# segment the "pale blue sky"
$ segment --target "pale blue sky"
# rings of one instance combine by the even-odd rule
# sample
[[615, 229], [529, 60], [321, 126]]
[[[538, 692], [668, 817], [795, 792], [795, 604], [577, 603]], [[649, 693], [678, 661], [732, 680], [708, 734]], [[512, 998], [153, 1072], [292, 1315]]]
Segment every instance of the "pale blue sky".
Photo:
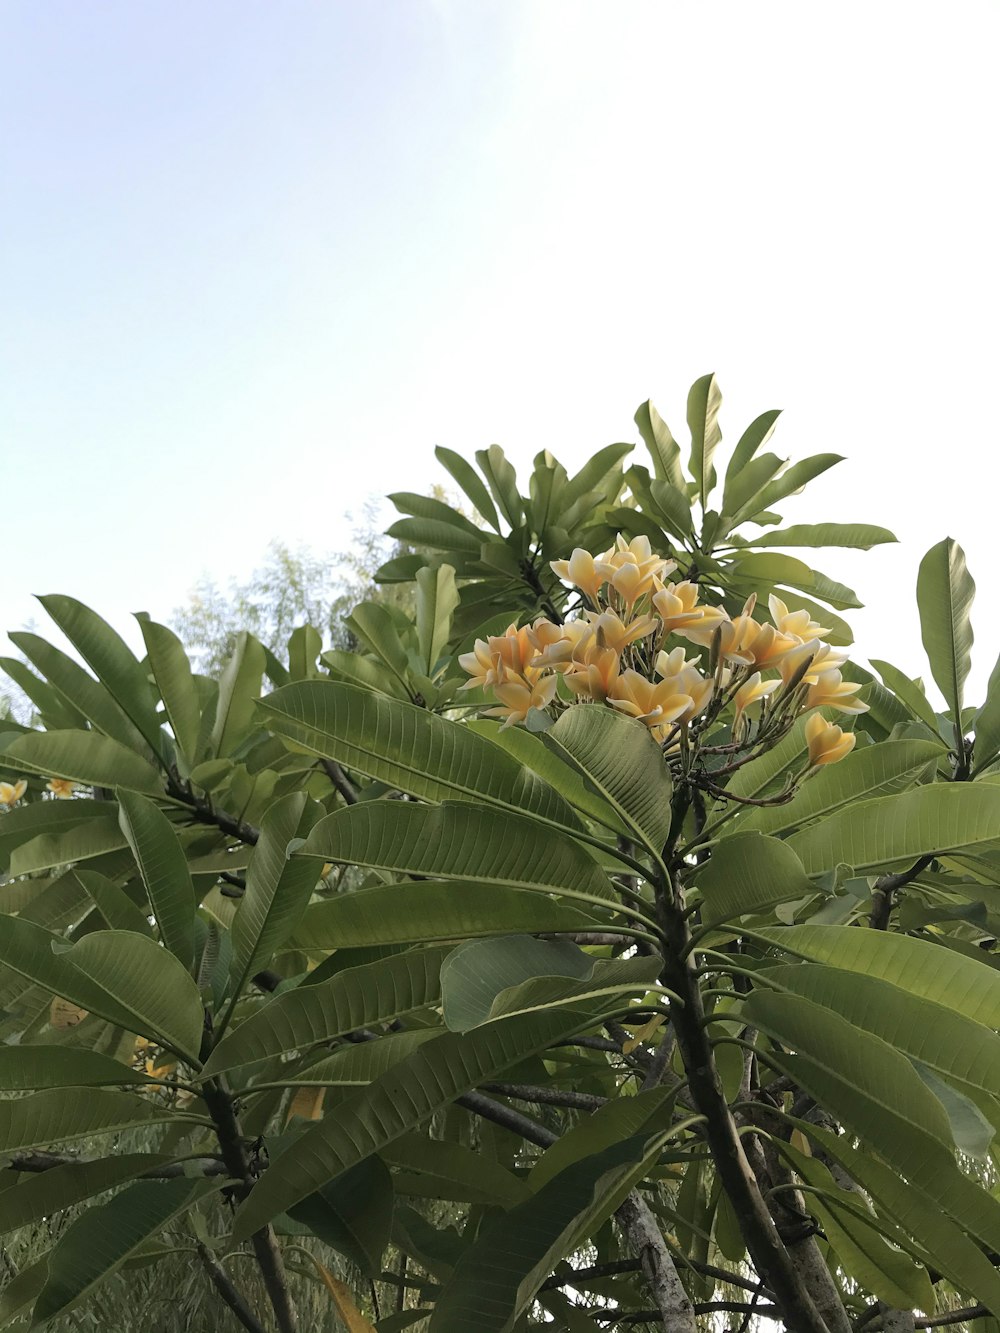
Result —
[[1000, 643], [986, 612], [1000, 596], [994, 555], [998, 266], [996, 205], [998, 8], [994, 0], [942, 3], [591, 3], [586, 0], [382, 0], [378, 3], [7, 0], [0, 8], [0, 412], [4, 454], [2, 626], [16, 627], [33, 614], [30, 592], [68, 591], [124, 626], [134, 609], [166, 618], [201, 573], [246, 575], [273, 537], [335, 550], [366, 494], [444, 481], [432, 459], [437, 442], [468, 452], [499, 440], [519, 462], [546, 445], [573, 466], [609, 440], [633, 437], [632, 411], [648, 395], [678, 423], [689, 382], [714, 368], [724, 389], [730, 437], [764, 407], [786, 407], [775, 445], [793, 456], [828, 448], [849, 456], [794, 512], [797, 519], [867, 519], [897, 528], [903, 547], [846, 562], [831, 554], [816, 561], [866, 594], [871, 609], [854, 618], [862, 648], [920, 671], [911, 589], [922, 550], [948, 533], [964, 541], [980, 585], [978, 678], [984, 678]]

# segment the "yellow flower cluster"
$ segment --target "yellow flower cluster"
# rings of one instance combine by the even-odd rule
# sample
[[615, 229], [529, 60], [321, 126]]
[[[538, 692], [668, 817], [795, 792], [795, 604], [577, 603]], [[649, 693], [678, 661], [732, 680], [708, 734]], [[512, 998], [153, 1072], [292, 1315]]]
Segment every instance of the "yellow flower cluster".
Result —
[[[463, 688], [489, 688], [499, 703], [487, 712], [504, 719], [504, 726], [525, 721], [531, 709], [545, 709], [558, 700], [559, 677], [564, 683], [563, 699], [604, 703], [644, 722], [659, 742], [665, 742], [702, 716], [732, 705], [734, 740], [741, 741], [750, 731], [749, 709], [793, 705], [796, 713], [828, 705], [846, 713], [860, 713], [868, 707], [856, 698], [860, 685], [844, 681], [841, 671], [846, 656], [818, 637], [829, 631], [804, 611], [791, 611], [778, 596], [769, 597], [770, 624], [753, 619], [754, 596], [734, 618], [721, 608], [699, 603], [699, 587], [691, 581], [668, 582], [677, 562], [656, 556], [643, 535], [628, 542], [619, 535], [615, 546], [597, 557], [578, 547], [569, 559], [552, 562], [554, 573], [581, 592], [584, 604], [578, 617], [560, 625], [543, 618], [528, 626], [510, 625], [505, 634], [476, 641], [473, 651], [460, 656], [459, 663], [471, 678]], [[855, 738], [816, 715], [810, 720], [807, 738], [810, 767], [834, 762], [852, 749]], [[711, 650], [712, 668], [707, 674], [697, 657], [687, 658], [684, 646], [661, 647], [672, 636]]]

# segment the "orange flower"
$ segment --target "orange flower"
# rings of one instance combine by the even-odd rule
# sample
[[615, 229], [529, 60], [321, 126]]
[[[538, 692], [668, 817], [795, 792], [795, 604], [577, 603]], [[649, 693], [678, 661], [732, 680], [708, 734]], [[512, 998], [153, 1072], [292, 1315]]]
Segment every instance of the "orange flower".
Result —
[[602, 703], [609, 695], [620, 671], [620, 657], [612, 648], [601, 647], [596, 641], [592, 641], [580, 657], [575, 657], [570, 671], [565, 677], [566, 683], [578, 696]]
[[701, 629], [713, 628], [721, 621], [727, 619], [726, 612], [722, 608], [711, 606], [698, 606], [699, 589], [696, 584], [686, 580], [675, 584], [669, 582], [653, 595], [652, 602], [662, 621], [665, 633], [677, 632], [693, 625]]
[[531, 708], [544, 709], [553, 701], [556, 689], [556, 677], [552, 675], [539, 677], [531, 683], [523, 681], [509, 681], [493, 686], [494, 695], [501, 701], [501, 706], [486, 710], [488, 716], [504, 717], [504, 728], [525, 720]]
[[809, 767], [816, 767], [837, 762], [851, 752], [856, 742], [855, 733], [845, 733], [840, 727], [826, 721], [819, 713], [812, 715], [806, 723], [805, 736], [807, 742]]
[[[584, 654], [594, 636], [594, 627], [586, 620], [567, 621], [563, 626], [548, 626], [540, 632], [538, 621], [532, 631], [532, 637], [540, 650], [528, 665], [535, 669], [550, 668], [559, 671], [572, 669], [572, 664]], [[559, 637], [553, 637], [549, 629], [558, 629]]]
[[621, 711], [644, 722], [650, 729], [663, 735], [662, 728], [688, 714], [693, 705], [693, 700], [688, 694], [676, 692], [673, 680], [666, 680], [659, 683], [651, 682], [634, 670], [628, 669], [614, 682], [608, 702]]
[[51, 778], [46, 785], [48, 790], [58, 799], [70, 799], [78, 784], [68, 779], [58, 778]]
[[616, 546], [598, 557], [594, 563], [595, 572], [602, 580], [610, 583], [630, 607], [643, 595], [651, 591], [662, 574], [672, 572], [677, 562], [653, 555], [648, 537], [640, 536], [627, 543], [623, 536], [619, 535], [616, 540]]

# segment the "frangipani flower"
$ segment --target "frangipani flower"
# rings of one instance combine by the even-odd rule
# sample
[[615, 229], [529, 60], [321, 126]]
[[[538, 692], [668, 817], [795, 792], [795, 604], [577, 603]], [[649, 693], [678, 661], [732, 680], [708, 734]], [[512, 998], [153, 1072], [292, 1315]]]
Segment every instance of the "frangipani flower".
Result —
[[534, 682], [514, 681], [493, 685], [493, 692], [501, 702], [501, 707], [486, 709], [487, 715], [505, 718], [504, 727], [508, 727], [517, 722], [524, 722], [531, 708], [544, 709], [553, 701], [556, 689], [556, 676], [539, 676]]
[[806, 723], [805, 736], [807, 742], [809, 767], [816, 767], [836, 762], [845, 757], [854, 747], [856, 740], [854, 733], [845, 733], [840, 727], [826, 721], [819, 713], [812, 715]]
[[70, 799], [75, 791], [77, 784], [71, 780], [62, 778], [51, 778], [46, 785], [48, 790], [58, 799]]
[[626, 623], [613, 610], [607, 610], [596, 616], [592, 616], [591, 622], [602, 645], [609, 647], [620, 653], [630, 644], [655, 632], [657, 625], [653, 616], [644, 615]]
[[562, 559], [551, 562], [550, 566], [560, 579], [577, 587], [593, 602], [597, 601], [599, 591], [604, 580], [601, 574], [596, 570], [594, 558], [591, 553], [577, 546], [573, 551], [569, 560]]
[[805, 708], [809, 709], [825, 706], [832, 706], [845, 713], [858, 714], [868, 711], [869, 706], [854, 697], [861, 688], [859, 683], [844, 682], [840, 670], [832, 670], [822, 673], [815, 683], [810, 685], [805, 701]]
[[640, 535], [628, 542], [619, 534], [615, 547], [599, 556], [594, 563], [595, 570], [602, 580], [610, 583], [630, 607], [642, 596], [651, 591], [660, 576], [676, 568], [676, 562], [653, 554], [648, 537]]
[[689, 695], [676, 692], [673, 681], [652, 682], [630, 669], [621, 674], [613, 686], [609, 702], [617, 709], [644, 722], [654, 732], [678, 720], [692, 709], [694, 702]]
[[773, 594], [768, 597], [769, 610], [776, 628], [783, 633], [803, 639], [811, 639], [830, 632], [830, 628], [813, 621], [808, 610], [790, 611], [781, 599]]
[[698, 606], [699, 589], [696, 584], [686, 580], [678, 583], [668, 583], [653, 595], [651, 603], [660, 616], [666, 633], [671, 633], [690, 626], [697, 626], [702, 629], [712, 628], [728, 616], [722, 608], [710, 606]]
[[[574, 620], [559, 626], [550, 626], [547, 621], [545, 630], [540, 632], [538, 621], [532, 631], [532, 636], [540, 650], [528, 665], [532, 668], [539, 669], [550, 668], [559, 671], [571, 670], [574, 660], [581, 660], [595, 634], [594, 626], [587, 620]], [[559, 630], [558, 636], [551, 636], [550, 629]]]
[[749, 707], [764, 700], [782, 685], [781, 680], [763, 680], [759, 671], [753, 673], [737, 691], [734, 697], [734, 703], [737, 714], [741, 714]]
[[620, 657], [612, 648], [601, 647], [596, 640], [589, 643], [580, 658], [574, 658], [571, 669], [565, 677], [566, 683], [572, 691], [581, 697], [600, 702], [606, 701], [620, 672]]
[[516, 624], [511, 624], [503, 636], [492, 636], [487, 640], [476, 640], [473, 651], [459, 656], [459, 665], [472, 677], [461, 689], [492, 686], [503, 680], [508, 672], [520, 677], [536, 652], [528, 627], [517, 628]]
[[27, 788], [26, 780], [21, 779], [14, 783], [0, 782], [0, 805], [10, 808], [22, 798]]
[[847, 653], [815, 638], [804, 643], [781, 659], [777, 666], [784, 681], [788, 682], [808, 659], [808, 666], [801, 680], [811, 685], [816, 683], [822, 675], [840, 668], [846, 660]]

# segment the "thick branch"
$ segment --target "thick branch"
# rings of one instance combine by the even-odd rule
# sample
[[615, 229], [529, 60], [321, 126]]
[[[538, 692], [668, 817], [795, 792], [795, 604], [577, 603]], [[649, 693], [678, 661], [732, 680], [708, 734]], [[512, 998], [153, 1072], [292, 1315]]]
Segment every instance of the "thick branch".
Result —
[[870, 928], [884, 930], [888, 929], [889, 921], [898, 891], [909, 883], [930, 866], [934, 858], [931, 854], [920, 857], [908, 870], [881, 876], [877, 879], [872, 891], [872, 909], [869, 919]]
[[[10, 1170], [26, 1173], [40, 1173], [63, 1166], [86, 1164], [91, 1161], [102, 1160], [79, 1158], [71, 1155], [46, 1152], [16, 1153], [4, 1159]], [[140, 1175], [138, 1179], [171, 1179], [185, 1176], [194, 1168], [204, 1176], [227, 1175], [227, 1168], [221, 1159], [213, 1157], [204, 1157], [183, 1162], [167, 1163], [154, 1167]]]
[[568, 1090], [555, 1089], [534, 1085], [500, 1082], [492, 1082], [481, 1084], [483, 1090], [517, 1100], [589, 1111], [594, 1111], [607, 1102], [608, 1098], [601, 1096]]
[[636, 1252], [665, 1329], [673, 1333], [696, 1333], [695, 1310], [685, 1290], [656, 1220], [649, 1207], [637, 1190], [633, 1190], [616, 1211], [616, 1217], [631, 1246]]
[[198, 1240], [197, 1250], [211, 1282], [224, 1302], [232, 1311], [236, 1318], [249, 1333], [265, 1333], [265, 1329], [249, 1308], [226, 1271], [206, 1244]]
[[328, 758], [323, 758], [319, 761], [325, 773], [347, 804], [355, 804], [358, 800], [358, 792], [340, 765], [335, 761]]

